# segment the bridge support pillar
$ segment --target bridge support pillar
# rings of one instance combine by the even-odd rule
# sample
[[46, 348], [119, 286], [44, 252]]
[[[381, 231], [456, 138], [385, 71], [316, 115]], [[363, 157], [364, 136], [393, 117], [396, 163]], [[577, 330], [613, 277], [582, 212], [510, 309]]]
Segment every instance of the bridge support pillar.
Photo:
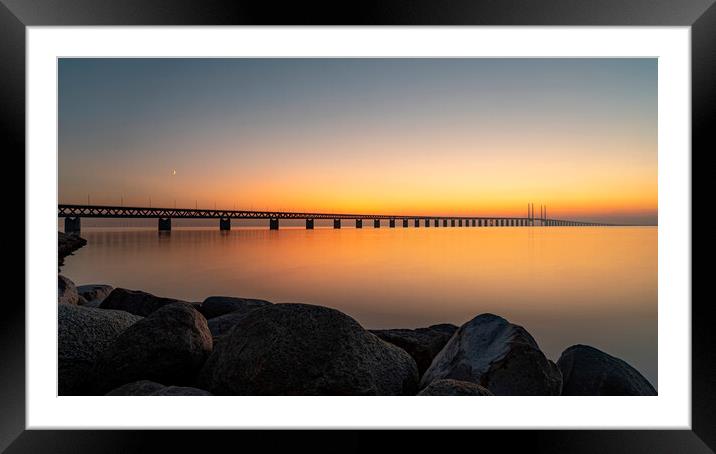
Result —
[[340, 229], [341, 227], [341, 220], [339, 219], [334, 219], [333, 222], [333, 228], [336, 229]]
[[458, 221], [458, 226], [461, 227], [463, 226], [463, 221], [464, 220], [460, 219]]
[[380, 226], [380, 220], [378, 219], [374, 219], [374, 228], [380, 228], [381, 224]]
[[403, 228], [407, 228], [408, 227], [408, 223], [409, 223], [408, 219], [404, 219], [403, 218], [402, 223]]
[[476, 220], [474, 219], [472, 219], [471, 222], [472, 227], [475, 227], [476, 225]]
[[447, 219], [443, 219], [442, 225], [444, 226], [442, 227], [447, 227], [448, 225], [448, 221]]
[[395, 227], [396, 222], [395, 219], [390, 219], [389, 222], [389, 227], [391, 228], [395, 228]]
[[269, 221], [269, 226], [270, 230], [278, 230], [279, 228], [279, 219], [277, 218], [270, 218]]
[[426, 227], [430, 227], [430, 221], [429, 219], [425, 219], [424, 222], [424, 226]]
[[455, 219], [451, 219], [450, 221], [450, 225], [451, 227], [455, 227]]
[[314, 219], [306, 219], [306, 229], [314, 229]]
[[158, 221], [158, 229], [160, 232], [163, 231], [171, 231], [171, 218], [159, 218]]
[[438, 219], [434, 219], [434, 223], [433, 221], [434, 227], [439, 227], [439, 221]]
[[357, 229], [361, 229], [363, 225], [362, 220], [363, 219], [356, 219], [355, 222], [355, 228]]
[[220, 230], [223, 231], [229, 231], [231, 228], [231, 219], [229, 218], [220, 218], [219, 221]]
[[414, 227], [416, 227], [416, 228], [420, 226], [419, 221], [419, 219], [415, 219], [414, 222]]
[[66, 217], [64, 223], [64, 230], [66, 234], [79, 234], [81, 229], [81, 217]]

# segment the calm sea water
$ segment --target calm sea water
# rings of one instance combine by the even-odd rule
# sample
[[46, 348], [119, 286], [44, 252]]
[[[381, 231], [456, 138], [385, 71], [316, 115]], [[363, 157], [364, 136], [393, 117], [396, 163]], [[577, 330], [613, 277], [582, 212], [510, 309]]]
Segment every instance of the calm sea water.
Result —
[[103, 283], [197, 302], [212, 294], [266, 299], [275, 302], [301, 302], [334, 307], [353, 317], [366, 328], [412, 328], [447, 322], [459, 325], [480, 313], [492, 312], [526, 328], [533, 335], [546, 355], [556, 361], [564, 348], [577, 343], [589, 344], [628, 361], [657, 386], [657, 227], [441, 228], [374, 228], [369, 222], [363, 229], [321, 229], [283, 228], [278, 231], [253, 228], [237, 228], [225, 233], [215, 228], [175, 229], [169, 234], [160, 234], [154, 229], [121, 229], [89, 228], [82, 231], [89, 244], [66, 259], [61, 272], [78, 284]]

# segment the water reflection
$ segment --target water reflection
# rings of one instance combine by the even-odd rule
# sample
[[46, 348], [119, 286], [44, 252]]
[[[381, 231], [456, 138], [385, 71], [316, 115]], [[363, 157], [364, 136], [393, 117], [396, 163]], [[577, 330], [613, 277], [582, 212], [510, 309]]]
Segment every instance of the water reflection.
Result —
[[370, 228], [359, 229], [288, 228], [273, 232], [267, 229], [179, 229], [160, 234], [155, 230], [88, 229], [82, 232], [89, 245], [67, 258], [61, 271], [77, 283], [105, 283], [188, 300], [201, 300], [210, 295], [233, 295], [259, 298], [279, 302], [304, 302], [334, 307], [352, 316], [367, 328], [416, 327], [442, 322], [461, 324], [480, 312], [494, 312], [528, 328], [548, 356], [556, 360], [563, 349], [575, 343], [587, 343], [620, 357], [631, 363], [656, 385], [657, 357], [657, 231], [656, 227], [580, 228]]

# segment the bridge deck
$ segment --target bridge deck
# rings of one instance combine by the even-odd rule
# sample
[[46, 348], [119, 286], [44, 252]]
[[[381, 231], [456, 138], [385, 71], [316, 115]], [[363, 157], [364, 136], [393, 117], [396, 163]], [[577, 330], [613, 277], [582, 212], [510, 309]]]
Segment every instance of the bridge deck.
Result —
[[58, 217], [73, 218], [178, 218], [201, 219], [321, 219], [342, 220], [346, 219], [367, 220], [407, 220], [411, 219], [420, 220], [476, 220], [489, 221], [514, 220], [553, 223], [565, 223], [584, 226], [602, 226], [611, 224], [596, 223], [548, 218], [511, 216], [446, 216], [373, 214], [300, 212], [200, 209], [137, 207], [60, 204], [58, 208]]

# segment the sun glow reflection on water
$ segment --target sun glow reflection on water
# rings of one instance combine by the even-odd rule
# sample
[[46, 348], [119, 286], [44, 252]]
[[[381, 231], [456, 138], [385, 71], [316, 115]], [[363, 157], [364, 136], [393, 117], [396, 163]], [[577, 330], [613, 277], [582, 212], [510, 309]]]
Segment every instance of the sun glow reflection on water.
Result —
[[252, 228], [235, 228], [227, 233], [212, 229], [174, 229], [169, 235], [146, 229], [85, 229], [82, 234], [89, 244], [66, 259], [61, 272], [78, 284], [105, 283], [118, 287], [144, 290], [158, 295], [198, 301], [213, 294], [261, 298], [276, 302], [302, 302], [333, 307], [350, 315], [367, 328], [417, 327], [446, 322], [460, 325], [480, 313], [493, 312], [527, 328], [550, 358], [556, 360], [563, 349], [578, 342], [592, 345], [629, 362], [657, 386], [657, 227], [439, 228], [374, 228], [366, 221], [363, 229], [286, 228], [276, 231]]

